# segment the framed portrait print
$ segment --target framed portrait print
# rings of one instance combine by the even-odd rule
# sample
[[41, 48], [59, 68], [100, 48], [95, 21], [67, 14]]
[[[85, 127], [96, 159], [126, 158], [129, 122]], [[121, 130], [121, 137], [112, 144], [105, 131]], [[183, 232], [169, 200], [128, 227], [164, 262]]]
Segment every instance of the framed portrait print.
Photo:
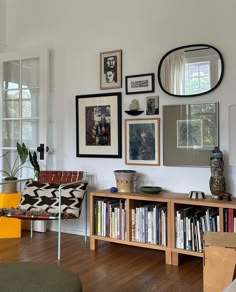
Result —
[[76, 157], [91, 157], [114, 158], [122, 158], [122, 146], [121, 142], [122, 136], [121, 132], [122, 127], [121, 124], [121, 92], [115, 93], [80, 95], [76, 96]]
[[210, 166], [210, 161], [211, 151], [219, 144], [218, 123], [218, 118], [219, 106], [218, 102], [207, 102], [205, 103], [200, 103], [176, 105], [167, 105], [163, 106], [163, 164], [167, 166]]
[[115, 50], [117, 51], [112, 51], [104, 52], [100, 53], [100, 89], [108, 89], [121, 88], [122, 86], [122, 50]]
[[135, 75], [131, 76], [127, 76], [125, 77], [126, 89], [126, 94], [130, 94], [147, 93], [154, 92], [155, 85], [154, 78], [154, 73], [149, 73], [147, 74]]
[[160, 119], [158, 118], [152, 119], [126, 119], [125, 122], [125, 163], [135, 165], [151, 165], [156, 166], [160, 165]]
[[146, 115], [158, 115], [159, 113], [159, 96], [147, 96], [146, 99]]

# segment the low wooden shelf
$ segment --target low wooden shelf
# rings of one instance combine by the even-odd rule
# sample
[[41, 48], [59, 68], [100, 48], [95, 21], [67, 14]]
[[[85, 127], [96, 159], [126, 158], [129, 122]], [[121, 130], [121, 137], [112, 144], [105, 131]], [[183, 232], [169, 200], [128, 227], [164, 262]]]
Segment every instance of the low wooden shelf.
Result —
[[[222, 201], [214, 199], [210, 196], [208, 196], [204, 199], [192, 199], [188, 198], [188, 194], [182, 193], [176, 193], [163, 191], [158, 194], [134, 193], [122, 193], [124, 192], [111, 193], [110, 190], [101, 190], [90, 193], [90, 250], [96, 250], [98, 240], [112, 242], [134, 246], [165, 251], [165, 260], [166, 264], [177, 265], [179, 264], [179, 255], [182, 254], [194, 256], [203, 257], [203, 253], [179, 248], [176, 248], [176, 224], [175, 220], [176, 216], [176, 211], [179, 206], [184, 206], [186, 205], [193, 206], [216, 207], [219, 211], [220, 231], [223, 231], [224, 227], [224, 210], [229, 208], [236, 209], [236, 200], [234, 197], [232, 201]], [[162, 202], [166, 204], [167, 208], [167, 246], [157, 245], [134, 241], [132, 241], [131, 228], [131, 209], [142, 202], [147, 202], [154, 203]], [[116, 239], [104, 236], [99, 236], [95, 234], [95, 208], [96, 200], [101, 199], [106, 199], [109, 198], [125, 199], [127, 203], [126, 206], [126, 216], [127, 236], [126, 240]]]

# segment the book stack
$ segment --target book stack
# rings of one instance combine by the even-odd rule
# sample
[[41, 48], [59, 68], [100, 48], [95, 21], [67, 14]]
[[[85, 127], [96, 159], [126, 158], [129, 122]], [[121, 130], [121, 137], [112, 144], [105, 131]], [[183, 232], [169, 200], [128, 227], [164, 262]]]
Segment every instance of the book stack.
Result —
[[131, 209], [131, 227], [132, 241], [143, 242], [143, 243], [163, 245], [163, 246], [167, 246], [167, 206], [161, 203], [154, 205], [146, 205], [138, 207]]
[[195, 206], [187, 206], [176, 211], [176, 248], [184, 249], [193, 251], [202, 252], [203, 250], [203, 233], [206, 231], [210, 231], [215, 232], [220, 231], [219, 220], [219, 213], [217, 208], [208, 208], [204, 207], [198, 208]]
[[100, 199], [96, 201], [95, 206], [95, 234], [99, 236], [106, 236], [111, 238], [125, 240], [127, 236], [126, 231], [126, 199], [112, 199], [106, 198], [108, 199]]

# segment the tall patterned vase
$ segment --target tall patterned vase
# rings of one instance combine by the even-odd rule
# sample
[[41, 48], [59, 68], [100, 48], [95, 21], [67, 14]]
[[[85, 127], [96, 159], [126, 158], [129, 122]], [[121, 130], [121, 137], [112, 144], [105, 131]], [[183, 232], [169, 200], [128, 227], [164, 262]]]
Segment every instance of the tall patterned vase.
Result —
[[211, 175], [209, 183], [211, 193], [212, 193], [213, 198], [220, 199], [220, 195], [225, 193], [226, 187], [225, 177], [223, 176], [224, 166], [223, 155], [222, 151], [220, 151], [218, 147], [216, 147], [212, 150], [210, 160]]

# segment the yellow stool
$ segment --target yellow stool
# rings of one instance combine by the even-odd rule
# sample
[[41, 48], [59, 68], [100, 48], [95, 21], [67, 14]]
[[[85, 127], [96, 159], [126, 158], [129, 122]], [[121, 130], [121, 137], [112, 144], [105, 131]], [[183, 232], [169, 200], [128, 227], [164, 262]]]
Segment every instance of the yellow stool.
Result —
[[[0, 238], [17, 238], [21, 237], [21, 219], [0, 217]], [[20, 193], [9, 194], [4, 193], [0, 193], [0, 208], [14, 208], [18, 207], [21, 199], [22, 194]]]

